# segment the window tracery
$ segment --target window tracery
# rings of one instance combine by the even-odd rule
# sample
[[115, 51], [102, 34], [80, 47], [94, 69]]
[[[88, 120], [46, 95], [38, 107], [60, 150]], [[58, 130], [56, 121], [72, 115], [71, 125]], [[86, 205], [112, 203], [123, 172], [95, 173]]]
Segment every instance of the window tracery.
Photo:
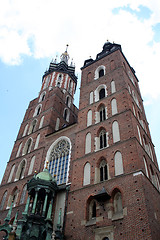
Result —
[[54, 146], [50, 154], [49, 165], [49, 171], [51, 174], [51, 175], [55, 177], [57, 181], [57, 184], [67, 183], [67, 179], [69, 164], [69, 160], [70, 144], [66, 139], [62, 139]]

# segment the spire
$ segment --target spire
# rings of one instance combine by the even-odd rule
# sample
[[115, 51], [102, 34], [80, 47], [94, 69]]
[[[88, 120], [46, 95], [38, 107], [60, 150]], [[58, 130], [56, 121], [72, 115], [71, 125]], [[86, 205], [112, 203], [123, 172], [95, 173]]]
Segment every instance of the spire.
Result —
[[66, 48], [66, 49], [64, 53], [63, 52], [61, 56], [60, 59], [61, 57], [61, 62], [64, 61], [68, 66], [69, 55], [67, 51], [69, 45], [67, 43]]

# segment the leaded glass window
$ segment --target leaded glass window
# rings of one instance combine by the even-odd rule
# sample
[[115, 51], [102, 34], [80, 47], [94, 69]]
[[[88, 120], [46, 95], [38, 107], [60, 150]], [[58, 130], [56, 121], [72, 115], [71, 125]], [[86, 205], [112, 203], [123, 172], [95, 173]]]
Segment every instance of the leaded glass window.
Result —
[[51, 152], [49, 162], [49, 171], [53, 177], [55, 177], [57, 184], [59, 184], [66, 183], [67, 181], [68, 172], [69, 164], [69, 157], [70, 145], [68, 141], [64, 139], [62, 139], [54, 146]]

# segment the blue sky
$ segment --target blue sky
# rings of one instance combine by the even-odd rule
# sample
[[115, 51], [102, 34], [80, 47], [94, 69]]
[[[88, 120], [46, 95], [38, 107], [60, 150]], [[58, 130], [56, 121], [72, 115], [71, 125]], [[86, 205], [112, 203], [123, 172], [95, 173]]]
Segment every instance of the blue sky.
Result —
[[[83, 65], [84, 60], [90, 57], [95, 58], [97, 53], [100, 52], [104, 43], [108, 39], [122, 45], [123, 52], [130, 64], [135, 70], [138, 78], [153, 142], [155, 146], [158, 160], [160, 164], [160, 133], [159, 129], [160, 115], [159, 107], [160, 99], [159, 63], [160, 59], [160, 0], [154, 0], [150, 1], [146, 0], [118, 0], [112, 1], [106, 0], [96, 1], [92, 0], [78, 2], [71, 0], [66, 1], [40, 0], [0, 0], [0, 71], [1, 75], [0, 86], [0, 107], [1, 111], [0, 126], [0, 142], [1, 146], [0, 151], [0, 181], [2, 177], [21, 123], [30, 100], [37, 98], [41, 85], [42, 76], [49, 64], [51, 59], [63, 52], [67, 43], [69, 44], [69, 53], [76, 65], [76, 71], [80, 83], [80, 69]], [[78, 90], [75, 99], [78, 106]]]

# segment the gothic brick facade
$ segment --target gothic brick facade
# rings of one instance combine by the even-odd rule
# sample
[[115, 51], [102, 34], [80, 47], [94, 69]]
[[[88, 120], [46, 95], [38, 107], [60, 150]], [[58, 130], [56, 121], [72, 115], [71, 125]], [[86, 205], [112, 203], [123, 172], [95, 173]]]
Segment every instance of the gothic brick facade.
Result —
[[91, 59], [86, 60], [82, 69], [79, 110], [73, 103], [77, 82], [75, 74], [75, 68], [72, 64], [68, 66], [68, 55], [67, 50], [62, 54], [60, 63], [52, 62], [43, 77], [42, 87], [38, 97], [30, 102], [22, 123], [0, 187], [0, 218], [2, 223], [12, 202], [13, 206], [12, 218], [19, 209], [19, 219], [27, 201], [26, 182], [32, 178], [35, 170], [40, 173], [49, 161], [49, 171], [56, 180], [60, 190], [57, 194], [53, 207], [53, 230], [56, 231], [59, 213], [60, 217], [61, 230], [65, 238], [79, 240], [87, 239], [104, 240], [130, 240], [134, 239], [141, 240], [158, 240], [160, 235], [160, 173], [145, 113], [136, 75], [123, 54], [120, 45], [108, 42], [103, 45], [103, 50], [98, 54], [95, 60]]

